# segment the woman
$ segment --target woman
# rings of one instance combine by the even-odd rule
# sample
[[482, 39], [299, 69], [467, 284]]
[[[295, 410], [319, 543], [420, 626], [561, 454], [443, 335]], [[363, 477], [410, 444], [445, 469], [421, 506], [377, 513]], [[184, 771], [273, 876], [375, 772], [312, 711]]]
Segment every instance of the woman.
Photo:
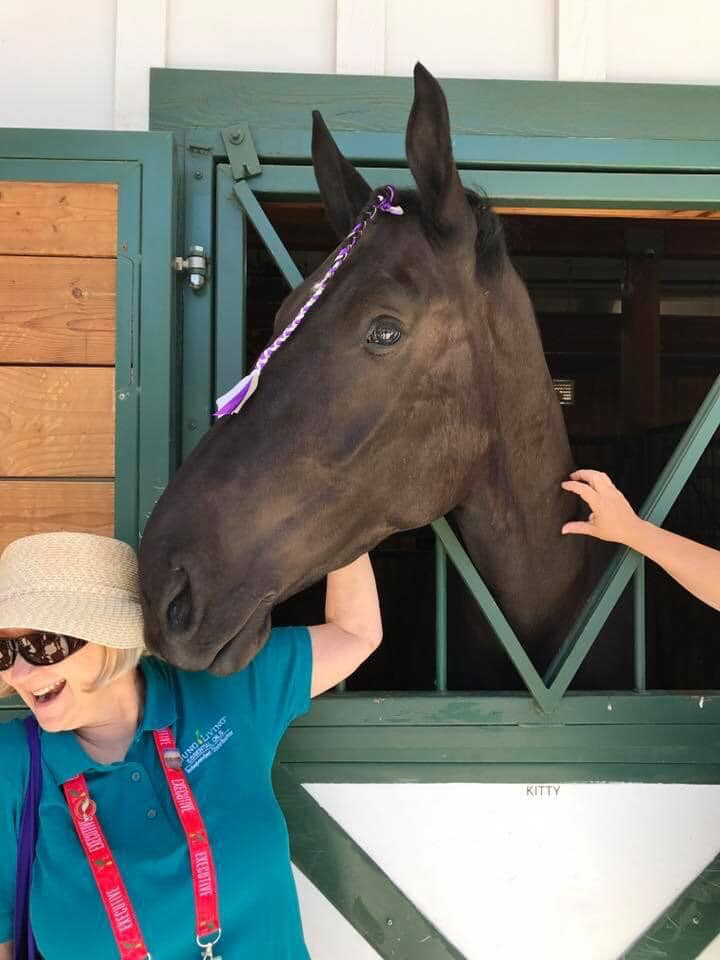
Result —
[[[0, 558], [0, 682], [4, 693], [17, 693], [36, 717], [41, 729], [43, 780], [30, 906], [34, 934], [43, 960], [61, 960], [83, 954], [98, 960], [120, 956], [169, 960], [192, 955], [307, 960], [283, 817], [272, 792], [270, 770], [279, 740], [292, 720], [308, 709], [310, 699], [347, 677], [381, 642], [381, 623], [375, 583], [368, 555], [327, 576], [326, 622], [320, 626], [276, 629], [248, 667], [231, 677], [184, 672], [143, 654], [143, 629], [134, 551], [122, 542], [88, 534], [55, 533], [25, 537], [9, 545]], [[24, 725], [18, 720], [0, 726], [0, 960], [11, 959], [17, 836], [29, 765]]]
[[592, 511], [587, 521], [568, 522], [562, 528], [562, 534], [584, 534], [607, 541], [616, 542], [632, 548], [655, 562], [692, 594], [716, 609], [720, 609], [720, 551], [680, 536], [639, 518], [628, 502], [605, 473], [588, 469], [575, 471], [562, 485], [564, 489], [580, 496]]

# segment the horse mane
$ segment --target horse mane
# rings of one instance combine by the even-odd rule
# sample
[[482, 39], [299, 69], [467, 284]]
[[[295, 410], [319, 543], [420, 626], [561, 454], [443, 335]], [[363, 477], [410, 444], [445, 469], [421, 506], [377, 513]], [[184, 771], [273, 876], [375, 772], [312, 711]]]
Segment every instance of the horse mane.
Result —
[[478, 266], [485, 272], [494, 273], [500, 270], [506, 255], [505, 233], [502, 221], [492, 207], [489, 199], [486, 194], [467, 189], [464, 192], [475, 215], [478, 231], [476, 247]]
[[[476, 252], [478, 269], [483, 275], [493, 275], [501, 271], [507, 253], [503, 223], [492, 207], [489, 199], [486, 194], [465, 188], [465, 195], [476, 219], [477, 227]], [[416, 214], [422, 221], [423, 213], [417, 191], [399, 191], [398, 202], [406, 211]], [[434, 232], [428, 225], [428, 232]]]

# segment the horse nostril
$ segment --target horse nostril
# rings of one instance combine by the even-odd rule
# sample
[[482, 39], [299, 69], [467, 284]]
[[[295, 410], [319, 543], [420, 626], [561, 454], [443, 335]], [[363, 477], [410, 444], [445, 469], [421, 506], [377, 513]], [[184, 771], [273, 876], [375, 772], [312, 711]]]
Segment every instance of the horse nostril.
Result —
[[192, 606], [190, 584], [187, 574], [184, 570], [182, 571], [183, 581], [178, 591], [175, 596], [168, 605], [166, 615], [167, 624], [170, 630], [177, 631], [186, 630], [190, 622], [192, 611]]

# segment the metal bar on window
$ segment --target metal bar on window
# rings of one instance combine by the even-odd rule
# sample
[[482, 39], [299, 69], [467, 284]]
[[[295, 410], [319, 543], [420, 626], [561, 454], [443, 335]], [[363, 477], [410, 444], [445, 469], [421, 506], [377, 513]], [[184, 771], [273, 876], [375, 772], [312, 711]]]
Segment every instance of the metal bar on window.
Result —
[[441, 518], [431, 524], [458, 572], [480, 607], [527, 687], [541, 708], [546, 710], [550, 705], [550, 693], [516, 635], [486, 586], [457, 537], [445, 519]]
[[214, 268], [215, 278], [215, 380], [213, 395], [218, 396], [229, 390], [247, 370], [247, 219], [243, 207], [229, 201], [234, 184], [227, 166], [222, 165], [218, 167], [216, 190], [216, 235]]
[[265, 244], [270, 254], [289, 285], [293, 289], [301, 284], [304, 278], [292, 259], [287, 250], [249, 185], [243, 180], [234, 183], [234, 192], [254, 227]]
[[634, 657], [635, 687], [638, 692], [644, 692], [646, 688], [646, 603], [645, 580], [645, 558], [641, 557], [636, 570], [633, 583], [634, 591]]
[[436, 536], [435, 541], [435, 565], [436, 587], [435, 593], [436, 615], [436, 652], [435, 685], [437, 690], [441, 692], [447, 692], [447, 556], [446, 551], [440, 538]]

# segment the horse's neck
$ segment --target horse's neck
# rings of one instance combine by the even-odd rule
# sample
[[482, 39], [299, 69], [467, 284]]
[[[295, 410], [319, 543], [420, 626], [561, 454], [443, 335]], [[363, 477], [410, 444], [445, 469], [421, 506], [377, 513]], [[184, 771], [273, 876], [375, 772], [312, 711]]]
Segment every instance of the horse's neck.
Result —
[[588, 589], [586, 538], [560, 535], [561, 524], [577, 515], [577, 500], [561, 490], [560, 484], [574, 467], [562, 414], [545, 361], [534, 315], [526, 291], [510, 266], [497, 297], [504, 307], [491, 310], [489, 329], [495, 376], [492, 397], [496, 410], [496, 433], [490, 454], [479, 471], [471, 494], [453, 514], [469, 553], [510, 622], [529, 650], [568, 628]]

